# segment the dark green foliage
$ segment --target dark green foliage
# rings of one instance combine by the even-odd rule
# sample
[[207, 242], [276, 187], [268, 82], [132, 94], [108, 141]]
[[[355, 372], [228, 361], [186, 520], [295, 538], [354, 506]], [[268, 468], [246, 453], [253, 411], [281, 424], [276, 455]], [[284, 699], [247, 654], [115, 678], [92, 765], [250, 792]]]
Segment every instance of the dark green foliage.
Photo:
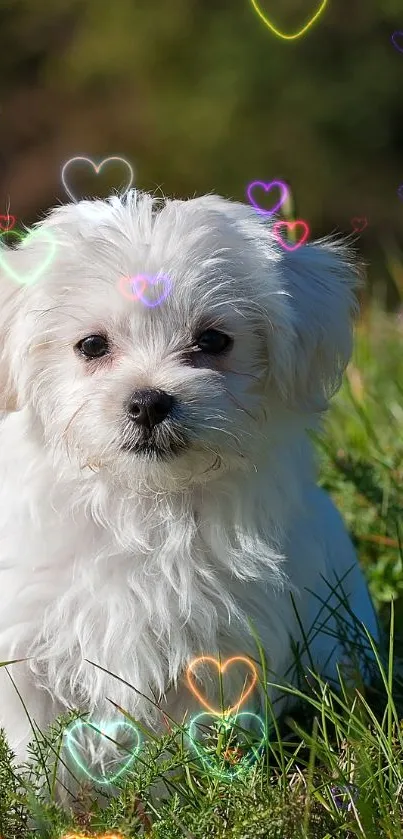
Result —
[[12, 765], [13, 759], [13, 755], [6, 742], [4, 735], [4, 731], [0, 728], [0, 836], [18, 839], [25, 839], [28, 814], [27, 810], [25, 797], [20, 783]]

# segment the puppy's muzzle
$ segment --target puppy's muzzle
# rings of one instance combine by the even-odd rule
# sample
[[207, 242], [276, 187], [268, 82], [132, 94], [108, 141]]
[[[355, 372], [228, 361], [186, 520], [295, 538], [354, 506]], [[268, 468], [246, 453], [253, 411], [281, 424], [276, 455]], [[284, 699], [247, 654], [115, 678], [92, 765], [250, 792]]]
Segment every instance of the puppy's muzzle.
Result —
[[165, 459], [178, 454], [188, 447], [189, 443], [185, 432], [175, 415], [179, 407], [177, 400], [173, 396], [162, 390], [154, 389], [134, 390], [126, 406], [126, 416], [134, 433], [129, 435], [130, 439], [125, 441], [123, 448], [127, 451], [153, 459]]

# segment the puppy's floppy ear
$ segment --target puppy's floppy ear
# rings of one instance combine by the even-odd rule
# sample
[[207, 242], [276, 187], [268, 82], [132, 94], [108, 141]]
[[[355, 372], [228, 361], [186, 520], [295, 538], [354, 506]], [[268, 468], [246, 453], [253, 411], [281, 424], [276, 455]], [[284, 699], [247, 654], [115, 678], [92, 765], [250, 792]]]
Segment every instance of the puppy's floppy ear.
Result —
[[360, 273], [347, 247], [325, 239], [285, 255], [282, 264], [286, 282], [285, 287], [291, 312], [291, 320], [294, 333], [291, 352], [287, 354], [288, 358], [287, 365], [288, 398], [307, 410], [320, 411], [325, 409], [329, 399], [339, 388], [342, 376], [352, 353], [352, 334], [353, 318], [359, 309], [356, 292], [362, 283]]

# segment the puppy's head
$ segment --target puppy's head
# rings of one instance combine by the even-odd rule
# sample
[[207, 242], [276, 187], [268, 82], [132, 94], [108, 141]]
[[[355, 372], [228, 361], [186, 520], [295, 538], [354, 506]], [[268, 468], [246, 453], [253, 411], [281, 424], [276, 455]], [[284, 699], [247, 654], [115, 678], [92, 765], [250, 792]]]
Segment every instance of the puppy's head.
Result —
[[152, 477], [163, 487], [202, 482], [226, 470], [256, 465], [263, 446], [270, 446], [270, 430], [278, 427], [281, 410], [301, 415], [322, 411], [338, 384], [351, 352], [351, 318], [355, 305], [356, 276], [343, 249], [325, 242], [306, 246], [292, 253], [283, 251], [271, 233], [270, 227], [253, 209], [212, 196], [186, 201], [166, 201], [161, 208], [150, 196], [133, 191], [124, 200], [88, 201], [55, 209], [16, 250], [0, 249], [1, 408], [10, 411], [26, 407], [36, 435], [52, 453], [78, 466], [106, 470], [116, 475]]

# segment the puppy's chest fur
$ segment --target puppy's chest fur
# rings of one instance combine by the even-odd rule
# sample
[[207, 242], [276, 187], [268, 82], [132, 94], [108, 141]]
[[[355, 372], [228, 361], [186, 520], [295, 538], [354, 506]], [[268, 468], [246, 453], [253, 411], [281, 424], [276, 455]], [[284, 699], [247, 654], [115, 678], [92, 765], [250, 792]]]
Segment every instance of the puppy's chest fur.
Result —
[[[36, 565], [21, 574], [19, 595], [25, 599], [29, 619], [18, 643], [19, 654], [32, 656], [30, 667], [38, 681], [65, 707], [77, 706], [100, 707], [106, 695], [131, 708], [137, 694], [95, 666], [100, 665], [142, 692], [162, 694], [180, 676], [189, 660], [200, 652], [236, 651], [245, 646], [237, 637], [237, 622], [240, 634], [242, 620], [238, 620], [231, 588], [230, 561], [226, 562], [203, 537], [189, 499], [171, 499], [157, 503], [136, 499], [106, 501], [99, 495], [86, 510], [78, 505], [69, 525], [69, 541], [63, 546], [55, 512], [51, 521], [49, 509], [45, 529], [38, 522], [29, 544], [37, 559]], [[232, 612], [231, 641], [227, 644], [228, 610]], [[143, 716], [154, 716], [151, 706], [141, 710]], [[67, 532], [65, 519], [61, 531]]]

